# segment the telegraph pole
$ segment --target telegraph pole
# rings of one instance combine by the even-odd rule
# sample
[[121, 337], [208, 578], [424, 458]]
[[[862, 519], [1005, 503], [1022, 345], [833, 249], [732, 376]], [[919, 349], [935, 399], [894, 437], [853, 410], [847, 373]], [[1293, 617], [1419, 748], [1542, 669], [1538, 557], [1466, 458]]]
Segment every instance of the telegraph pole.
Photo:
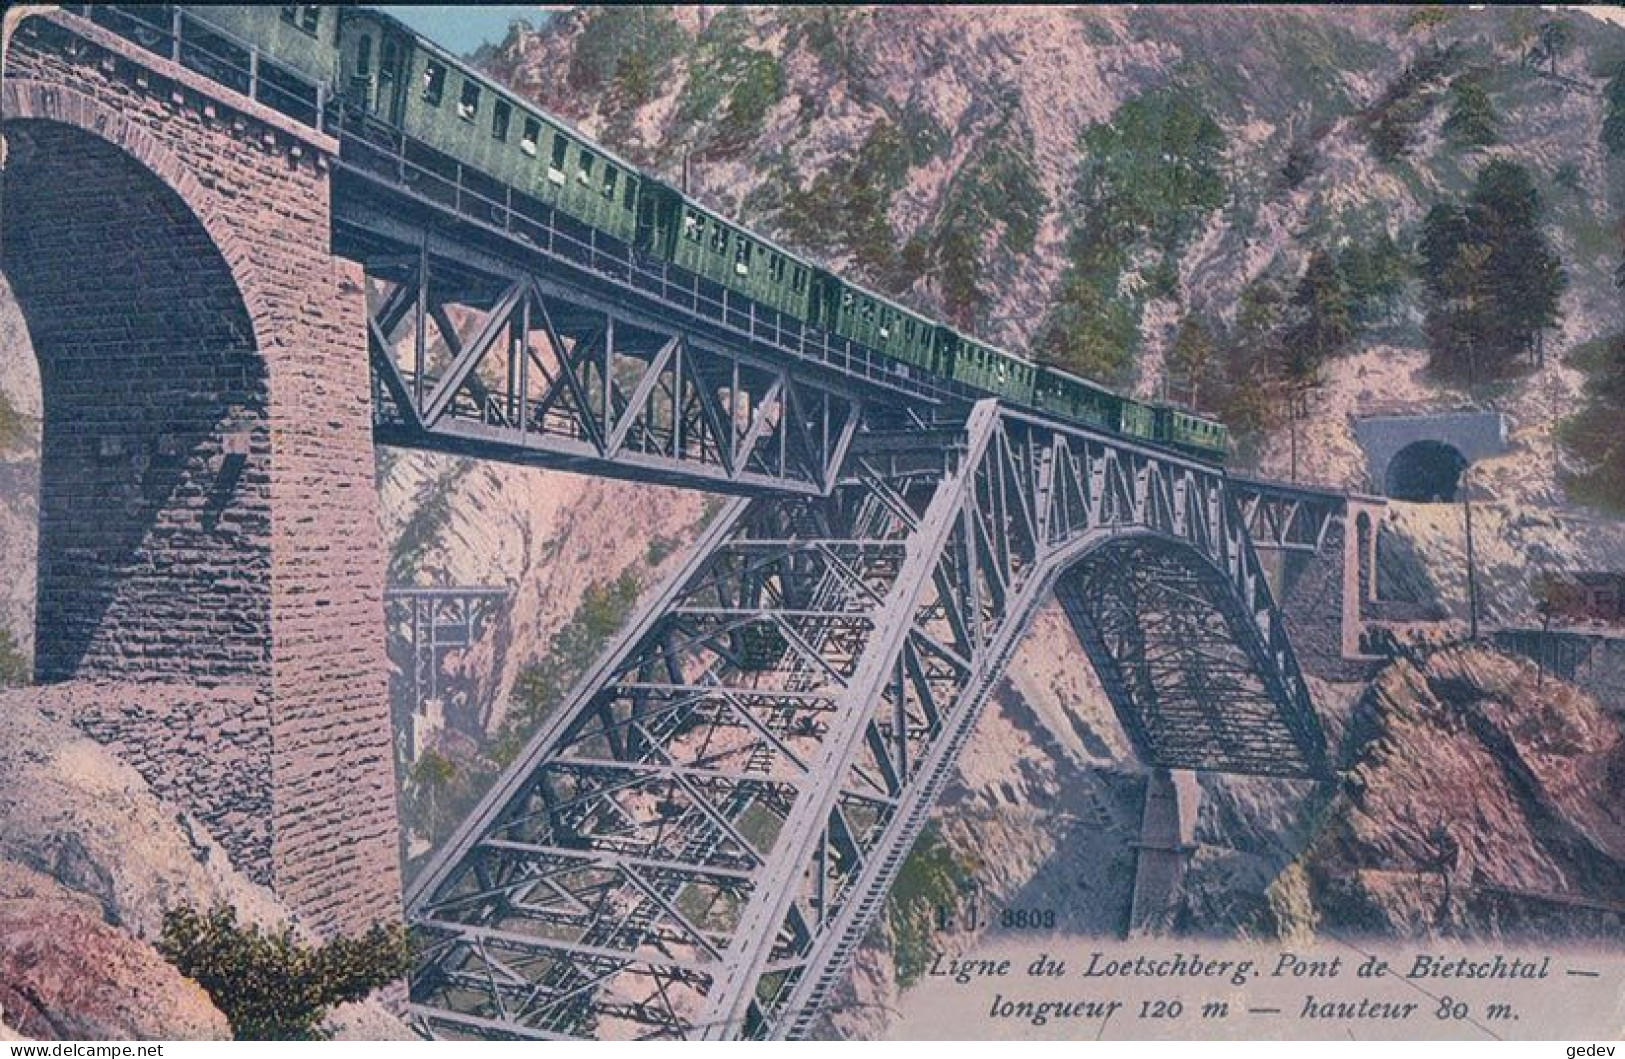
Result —
[[1467, 575], [1467, 585], [1469, 612], [1469, 640], [1475, 642], [1478, 638], [1478, 602], [1471, 503], [1469, 495], [1464, 490], [1463, 499], [1465, 526], [1465, 544]]

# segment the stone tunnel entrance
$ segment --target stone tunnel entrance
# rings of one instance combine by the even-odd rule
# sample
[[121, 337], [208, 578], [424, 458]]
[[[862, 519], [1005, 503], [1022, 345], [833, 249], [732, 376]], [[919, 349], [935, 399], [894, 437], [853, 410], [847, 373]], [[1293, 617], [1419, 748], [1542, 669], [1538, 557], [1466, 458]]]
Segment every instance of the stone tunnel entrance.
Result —
[[1509, 424], [1505, 415], [1495, 410], [1471, 410], [1415, 415], [1382, 415], [1359, 418], [1354, 422], [1356, 439], [1366, 455], [1368, 486], [1396, 500], [1419, 502], [1448, 502], [1457, 499], [1462, 473], [1469, 465], [1507, 452]]
[[1462, 475], [1468, 465], [1468, 459], [1455, 447], [1443, 441], [1415, 441], [1397, 452], [1388, 465], [1384, 486], [1384, 495], [1397, 500], [1427, 503], [1451, 502], [1456, 501]]

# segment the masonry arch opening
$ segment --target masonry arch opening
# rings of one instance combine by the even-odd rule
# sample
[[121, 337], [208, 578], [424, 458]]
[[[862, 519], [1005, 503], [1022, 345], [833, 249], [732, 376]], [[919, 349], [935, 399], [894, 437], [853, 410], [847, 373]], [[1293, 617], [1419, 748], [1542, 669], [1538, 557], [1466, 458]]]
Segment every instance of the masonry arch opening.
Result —
[[[76, 678], [177, 679], [203, 684], [238, 681], [269, 666], [263, 646], [271, 602], [257, 538], [268, 532], [266, 378], [246, 306], [227, 262], [191, 207], [159, 175], [111, 142], [84, 129], [51, 120], [13, 120], [5, 125], [8, 154], [0, 245], [5, 274], [24, 323], [5, 336], [6, 380], [37, 387], [39, 423], [34, 678], [44, 683]], [[31, 608], [26, 589], [7, 612], [13, 622]]]
[[1411, 443], [1398, 451], [1389, 463], [1385, 476], [1384, 491], [1388, 497], [1398, 500], [1425, 503], [1454, 502], [1458, 497], [1462, 476], [1469, 463], [1457, 447], [1445, 442], [1425, 440]]

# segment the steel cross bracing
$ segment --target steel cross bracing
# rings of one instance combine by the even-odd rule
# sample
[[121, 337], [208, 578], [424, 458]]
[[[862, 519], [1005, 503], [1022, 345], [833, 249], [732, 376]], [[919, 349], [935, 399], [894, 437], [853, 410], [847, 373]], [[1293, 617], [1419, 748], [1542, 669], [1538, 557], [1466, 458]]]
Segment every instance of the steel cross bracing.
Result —
[[[948, 443], [906, 447], [897, 437], [860, 438], [831, 496], [736, 499], [711, 526], [686, 567], [623, 635], [422, 875], [407, 898], [422, 952], [412, 983], [411, 1016], [431, 1035], [499, 1038], [805, 1036], [881, 904], [979, 712], [1036, 607], [1066, 570], [1081, 583], [1073, 617], [1095, 641], [1109, 693], [1149, 764], [1311, 777], [1325, 773], [1322, 737], [1222, 471], [980, 402]], [[1119, 568], [1139, 564], [1171, 580], [1159, 596]], [[1203, 683], [1191, 673], [1208, 662], [1217, 667]], [[1187, 651], [1170, 638], [1201, 632]]]
[[1345, 512], [1346, 498], [1343, 494], [1316, 488], [1233, 475], [1228, 480], [1255, 548], [1316, 555], [1323, 549], [1326, 534], [1335, 520]]
[[739, 492], [826, 493], [860, 423], [863, 405], [855, 394], [816, 384], [783, 363], [770, 363], [530, 275], [487, 276], [423, 252], [411, 257], [373, 257], [368, 263], [368, 326], [375, 381], [375, 434], [380, 443], [432, 448], [585, 471]]
[[441, 696], [442, 668], [447, 651], [467, 649], [473, 645], [494, 609], [510, 597], [511, 588], [484, 586], [429, 587], [420, 586], [397, 586], [384, 590], [391, 627], [398, 629], [408, 654], [407, 668], [411, 686], [411, 699], [414, 712], [423, 713], [425, 701]]
[[362, 263], [368, 277], [369, 326], [378, 441], [749, 495], [830, 492], [847, 446], [860, 426], [916, 423], [944, 405], [965, 406], [973, 395], [967, 388], [800, 321], [631, 247], [363, 117], [345, 113], [334, 201], [335, 252]]

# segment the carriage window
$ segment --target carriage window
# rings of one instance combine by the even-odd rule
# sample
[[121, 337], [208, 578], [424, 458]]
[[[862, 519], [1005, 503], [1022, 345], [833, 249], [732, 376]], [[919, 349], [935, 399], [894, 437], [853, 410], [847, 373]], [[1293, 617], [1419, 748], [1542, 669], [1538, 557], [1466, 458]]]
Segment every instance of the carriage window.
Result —
[[363, 35], [358, 39], [356, 69], [356, 76], [361, 77], [367, 77], [371, 75], [372, 38], [368, 35]]
[[734, 269], [738, 275], [748, 275], [750, 267], [751, 245], [748, 240], [740, 237], [736, 249]]
[[629, 173], [624, 185], [623, 198], [623, 207], [630, 210], [634, 207], [635, 187], [635, 182]]
[[702, 243], [705, 226], [705, 219], [692, 213], [686, 213], [684, 217], [683, 232], [685, 237], [696, 243]]
[[892, 317], [891, 312], [888, 310], [881, 313], [880, 320], [879, 334], [882, 339], [886, 339], [890, 337], [891, 331]]
[[512, 105], [507, 101], [499, 99], [494, 103], [492, 125], [492, 136], [498, 140], [506, 141], [511, 123]]
[[549, 180], [556, 184], [563, 184], [565, 179], [564, 170], [566, 160], [567, 142], [560, 134], [554, 133], [551, 155], [551, 164], [548, 174]]
[[797, 266], [792, 273], [792, 292], [798, 294], [804, 291], [806, 287], [806, 273], [803, 267]]
[[719, 255], [726, 253], [729, 240], [729, 231], [719, 223], [713, 227], [711, 239], [711, 249]]
[[463, 81], [458, 107], [458, 115], [463, 120], [471, 122], [475, 119], [479, 106], [481, 91], [480, 87], [465, 77]]
[[537, 156], [541, 125], [535, 118], [525, 118], [520, 147], [521, 151], [532, 157]]
[[843, 292], [842, 301], [843, 308], [850, 308], [853, 302], [853, 296], [850, 290]]
[[591, 186], [595, 160], [595, 156], [583, 150], [580, 156], [578, 172], [578, 181], [584, 185]]
[[443, 96], [447, 71], [445, 66], [431, 61], [425, 68], [422, 97], [425, 102], [432, 106], [439, 106]]
[[914, 320], [910, 318], [905, 320], [905, 324], [904, 331], [906, 339], [911, 341], [915, 339], [916, 335], [916, 328]]
[[283, 22], [295, 26], [307, 34], [316, 35], [320, 24], [321, 7], [317, 5], [281, 5], [281, 18]]
[[784, 278], [785, 264], [784, 258], [776, 252], [770, 253], [768, 269], [770, 280], [777, 284], [782, 284]]
[[602, 193], [605, 198], [613, 202], [619, 175], [619, 171], [610, 165], [606, 164]]
[[399, 46], [393, 38], [385, 37], [380, 50], [380, 67], [379, 74], [381, 79], [392, 80], [394, 76], [394, 71], [399, 59]]

